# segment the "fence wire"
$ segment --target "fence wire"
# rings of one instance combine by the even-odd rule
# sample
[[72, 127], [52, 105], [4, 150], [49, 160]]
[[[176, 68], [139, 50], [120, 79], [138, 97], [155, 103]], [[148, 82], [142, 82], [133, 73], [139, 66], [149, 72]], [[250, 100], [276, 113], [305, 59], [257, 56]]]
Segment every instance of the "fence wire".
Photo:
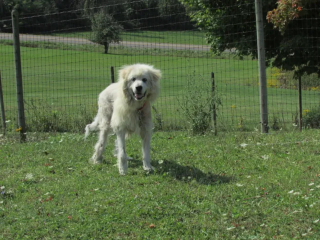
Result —
[[[91, 23], [84, 10], [80, 9], [51, 13], [20, 16], [20, 33], [23, 81], [26, 115], [26, 121], [29, 131], [69, 131], [82, 132], [85, 125], [92, 120], [96, 112], [98, 94], [112, 82], [110, 68], [114, 66], [116, 75], [121, 66], [136, 63], [146, 63], [162, 70], [161, 94], [154, 106], [153, 116], [156, 130], [179, 130], [195, 128], [206, 123], [200, 113], [212, 114], [206, 104], [211, 95], [211, 72], [214, 72], [216, 89], [215, 97], [222, 103], [218, 106], [217, 131], [253, 131], [260, 127], [258, 64], [251, 56], [237, 57], [237, 49], [227, 49], [220, 55], [213, 54], [205, 39], [205, 33], [199, 30], [187, 15], [182, 5], [177, 3], [168, 6], [164, 9], [159, 6], [144, 6], [145, 1], [135, 1], [135, 7], [130, 13], [119, 4], [91, 7], [89, 11], [98, 12], [101, 8], [112, 14], [114, 19], [123, 27], [120, 43], [111, 43], [108, 54], [104, 54], [104, 46], [94, 43], [92, 39]], [[270, 131], [275, 130], [297, 128], [298, 120], [298, 86], [292, 72], [269, 66], [267, 74], [269, 121]], [[1, 20], [0, 47], [0, 64], [8, 131], [13, 130], [17, 128], [14, 63], [12, 41], [11, 19], [7, 17]], [[223, 16], [235, 19], [230, 26], [225, 26], [230, 43], [249, 40], [241, 38], [245, 33], [242, 29], [255, 36], [254, 0], [246, 4], [247, 12], [236, 12], [234, 16]], [[320, 99], [320, 82], [317, 75], [303, 75], [302, 88], [304, 117], [313, 109], [319, 107]], [[319, 58], [318, 46], [300, 45], [313, 53], [312, 58]], [[318, 29], [299, 24], [302, 20], [297, 19], [297, 28], [291, 31], [302, 29], [309, 31], [318, 31]], [[242, 22], [237, 22], [235, 15], [244, 14], [252, 17]], [[186, 114], [185, 108], [198, 109], [202, 111], [195, 111], [191, 117]], [[274, 36], [268, 34], [265, 41], [275, 41]], [[314, 22], [318, 25], [319, 17], [314, 17], [307, 20]], [[236, 30], [241, 24], [241, 30]], [[254, 38], [250, 40], [256, 44]], [[267, 52], [274, 49], [266, 49]]]

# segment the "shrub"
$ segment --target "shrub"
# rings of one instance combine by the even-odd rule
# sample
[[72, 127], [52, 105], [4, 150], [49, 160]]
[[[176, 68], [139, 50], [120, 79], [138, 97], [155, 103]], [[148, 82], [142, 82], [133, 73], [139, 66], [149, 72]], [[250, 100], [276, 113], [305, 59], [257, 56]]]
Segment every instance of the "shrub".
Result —
[[186, 118], [190, 126], [190, 130], [191, 130], [193, 134], [203, 134], [211, 128], [212, 117], [215, 104], [216, 108], [221, 105], [221, 101], [217, 94], [213, 94], [211, 90], [211, 81], [206, 79], [202, 77], [198, 78], [195, 73], [187, 76], [187, 80], [185, 84], [185, 93], [182, 99], [181, 103], [181, 107]]
[[73, 113], [67, 114], [65, 110], [61, 108], [53, 106], [47, 103], [31, 99], [29, 102], [26, 102], [26, 120], [27, 130], [31, 132], [82, 132], [86, 124], [92, 121], [92, 117], [95, 113], [94, 107], [89, 108], [84, 105], [79, 105], [79, 107], [75, 108]]
[[310, 110], [306, 110], [303, 112], [303, 116], [304, 115], [302, 119], [303, 125], [304, 126], [307, 128], [320, 128], [320, 106], [318, 107]]

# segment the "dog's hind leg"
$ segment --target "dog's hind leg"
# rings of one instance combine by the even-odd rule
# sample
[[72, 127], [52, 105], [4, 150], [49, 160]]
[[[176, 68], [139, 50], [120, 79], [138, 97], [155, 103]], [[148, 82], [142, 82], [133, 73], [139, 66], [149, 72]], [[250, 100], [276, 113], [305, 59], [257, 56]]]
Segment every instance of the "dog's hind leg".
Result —
[[106, 146], [107, 140], [109, 133], [109, 129], [101, 129], [99, 133], [99, 138], [96, 144], [94, 149], [95, 149], [94, 153], [90, 160], [90, 162], [94, 164], [98, 164], [102, 162], [102, 155], [104, 151]]
[[98, 128], [99, 124], [98, 122], [98, 118], [96, 117], [92, 123], [87, 125], [86, 124], [85, 131], [85, 135], [84, 139], [85, 139], [89, 136], [90, 132], [95, 131], [96, 131], [100, 128]]

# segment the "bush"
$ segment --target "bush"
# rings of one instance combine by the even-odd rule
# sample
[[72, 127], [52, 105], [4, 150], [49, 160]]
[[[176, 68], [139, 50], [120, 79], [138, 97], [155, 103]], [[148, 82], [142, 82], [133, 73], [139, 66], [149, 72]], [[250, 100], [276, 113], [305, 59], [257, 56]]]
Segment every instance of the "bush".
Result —
[[307, 128], [315, 128], [319, 129], [320, 127], [320, 105], [319, 107], [309, 110], [305, 110], [303, 114], [304, 115], [302, 119], [303, 125], [304, 126]]
[[202, 77], [199, 79], [194, 73], [187, 76], [187, 79], [185, 87], [185, 93], [182, 99], [181, 103], [181, 107], [186, 118], [190, 126], [190, 130], [191, 130], [193, 134], [203, 134], [211, 128], [212, 124], [212, 117], [215, 104], [216, 108], [221, 105], [221, 101], [217, 94], [213, 95], [211, 88], [211, 81], [208, 80]]
[[91, 121], [96, 111], [95, 107], [88, 107], [85, 105], [80, 105], [76, 108], [74, 108], [74, 113], [66, 113], [65, 109], [59, 107], [55, 107], [49, 104], [44, 102], [31, 99], [30, 101], [26, 102], [26, 119], [27, 131], [32, 132], [83, 132], [84, 127]]

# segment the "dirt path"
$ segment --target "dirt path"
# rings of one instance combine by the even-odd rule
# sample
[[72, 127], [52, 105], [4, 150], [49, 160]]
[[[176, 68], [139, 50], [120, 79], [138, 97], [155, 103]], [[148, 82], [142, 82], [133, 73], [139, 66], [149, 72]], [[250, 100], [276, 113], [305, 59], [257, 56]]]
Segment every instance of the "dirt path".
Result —
[[[111, 46], [121, 46], [133, 48], [147, 48], [168, 49], [181, 50], [202, 51], [209, 51], [210, 47], [203, 45], [199, 45], [177, 44], [162, 43], [148, 42], [135, 42], [123, 41], [118, 44], [111, 44]], [[96, 45], [96, 44], [86, 39], [80, 38], [62, 37], [58, 36], [38, 35], [24, 34], [20, 34], [20, 42], [27, 41], [40, 41], [60, 43], [71, 44], [83, 44]], [[0, 33], [0, 40], [12, 40], [12, 34], [8, 33]]]

